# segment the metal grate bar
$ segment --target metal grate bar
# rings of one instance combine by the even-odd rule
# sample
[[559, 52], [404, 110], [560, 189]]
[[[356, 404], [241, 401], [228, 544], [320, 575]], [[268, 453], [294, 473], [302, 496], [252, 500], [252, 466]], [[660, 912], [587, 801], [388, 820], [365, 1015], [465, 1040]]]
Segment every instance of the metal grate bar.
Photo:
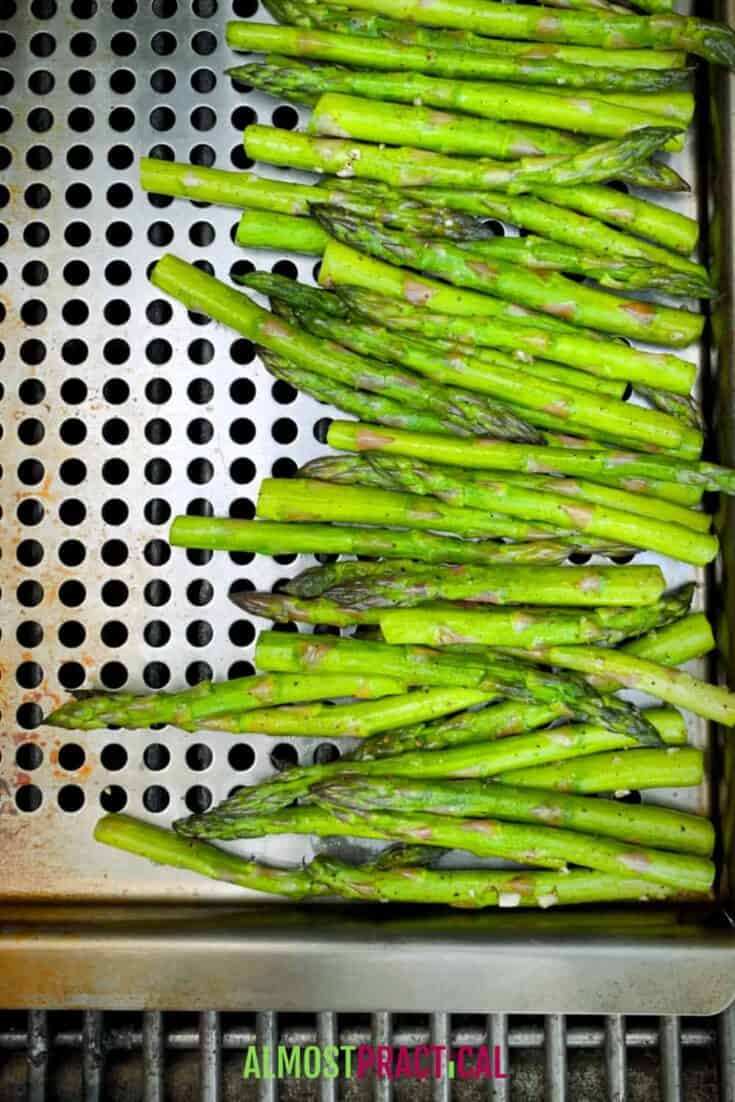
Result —
[[[268, 1047], [272, 1053], [279, 1042], [277, 1016], [274, 1011], [258, 1012], [256, 1018], [255, 1034], [247, 1044], [255, 1043], [260, 1051]], [[258, 1102], [277, 1102], [278, 1094], [277, 1080], [264, 1078], [258, 1081]], [[284, 1038], [281, 1043], [288, 1044], [291, 1043]]]
[[606, 1018], [605, 1033], [605, 1061], [607, 1081], [607, 1095], [609, 1102], [626, 1102], [627, 1096], [627, 1064], [625, 1040], [625, 1017], [618, 1015], [611, 1015]]
[[[337, 1015], [331, 1011], [317, 1013], [317, 1044], [322, 1047], [335, 1046], [337, 1042]], [[337, 1084], [336, 1079], [321, 1077], [319, 1081], [319, 1102], [337, 1102]]]
[[[450, 1015], [445, 1012], [431, 1014], [430, 1027], [430, 1045], [449, 1047], [451, 1041], [450, 1020]], [[451, 1081], [448, 1074], [448, 1069], [445, 1062], [439, 1075], [432, 1081], [432, 1102], [451, 1102]]]
[[103, 1019], [102, 1012], [96, 1011], [85, 1011], [83, 1022], [83, 1050], [82, 1073], [82, 1086], [84, 1102], [99, 1102], [102, 1097], [102, 1085], [104, 1070]]
[[214, 1011], [203, 1011], [199, 1017], [200, 1049], [200, 1102], [220, 1102], [222, 1090], [222, 1079], [221, 1058], [222, 1054], [220, 1020], [219, 1012]]
[[[392, 1015], [388, 1012], [382, 1011], [371, 1014], [371, 1042], [374, 1046], [394, 1044], [392, 1026]], [[393, 1086], [392, 1081], [386, 1078], [376, 1078], [374, 1088], [374, 1102], [393, 1102]]]
[[500, 1056], [499, 1063], [508, 1077], [507, 1079], [492, 1078], [489, 1083], [489, 1102], [510, 1102], [509, 1038], [507, 1014], [496, 1013], [489, 1016], [487, 1028], [488, 1044], [493, 1053], [498, 1049]]
[[27, 1061], [28, 1071], [28, 1089], [27, 1096], [28, 1102], [44, 1102], [46, 1095], [47, 1074], [48, 1066], [48, 1026], [47, 1013], [43, 1011], [29, 1011], [28, 1018]]
[[682, 1077], [682, 1066], [680, 1036], [681, 1030], [679, 1017], [665, 1017], [660, 1020], [661, 1089], [663, 1102], [683, 1102]]
[[564, 1016], [555, 1014], [547, 1017], [545, 1024], [545, 1069], [546, 1073], [545, 1084], [545, 1094], [546, 1102], [566, 1102], [567, 1098], [566, 1024]]
[[163, 1028], [163, 1017], [160, 1012], [148, 1011], [143, 1014], [142, 1048], [143, 1054], [143, 1102], [163, 1102], [164, 1033]]
[[735, 1102], [735, 1004], [734, 1004], [719, 1017], [719, 1055], [720, 1077], [720, 1090], [721, 1102]]

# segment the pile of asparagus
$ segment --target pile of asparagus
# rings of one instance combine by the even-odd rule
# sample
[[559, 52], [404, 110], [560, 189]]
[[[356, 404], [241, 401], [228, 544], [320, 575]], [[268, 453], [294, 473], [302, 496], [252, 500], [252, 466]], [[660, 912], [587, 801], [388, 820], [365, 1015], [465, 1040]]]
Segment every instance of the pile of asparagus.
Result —
[[[735, 472], [700, 460], [703, 433], [692, 362], [675, 352], [697, 340], [704, 323], [693, 302], [715, 296], [707, 270], [695, 260], [696, 222], [627, 188], [675, 192], [689, 186], [660, 155], [682, 149], [694, 109], [686, 53], [733, 67], [735, 33], [727, 27], [673, 14], [671, 0], [631, 0], [643, 15], [614, 0], [549, 0], [554, 8], [478, 0], [266, 0], [279, 25], [234, 21], [226, 29], [232, 48], [266, 55], [229, 70], [237, 89], [259, 88], [312, 109], [307, 133], [255, 125], [244, 131], [245, 153], [258, 162], [319, 173], [317, 183], [304, 184], [145, 158], [141, 186], [150, 192], [240, 208], [236, 239], [243, 246], [310, 253], [321, 258], [318, 289], [262, 271], [238, 279], [272, 308], [170, 255], [155, 264], [150, 280], [188, 309], [211, 317], [253, 341], [272, 375], [358, 419], [332, 422], [326, 440], [339, 453], [314, 459], [294, 478], [263, 481], [254, 520], [177, 516], [169, 534], [174, 546], [232, 551], [360, 556], [306, 569], [276, 592], [233, 594], [245, 610], [276, 622], [353, 630], [349, 636], [262, 631], [256, 648], [258, 676], [145, 697], [101, 694], [70, 701], [47, 720], [64, 728], [176, 726], [181, 729], [358, 738], [338, 761], [283, 772], [165, 830], [121, 816], [106, 816], [96, 827], [100, 842], [246, 887], [288, 896], [436, 902], [466, 907], [562, 904], [635, 899], [707, 899], [713, 883], [713, 830], [708, 820], [651, 803], [621, 802], [625, 792], [696, 785], [703, 779], [702, 752], [688, 745], [684, 711], [735, 727], [735, 696], [678, 668], [714, 646], [707, 618], [691, 609], [693, 585], [667, 592], [661, 570], [647, 565], [570, 565], [569, 557], [655, 551], [699, 567], [713, 560], [718, 546], [700, 502], [706, 489], [735, 494]], [[279, 870], [220, 849], [211, 842], [281, 833], [361, 837], [390, 843], [376, 859], [358, 867], [321, 855], [304, 868]], [[657, 703], [645, 708], [616, 693], [634, 688]], [[515, 862], [510, 870], [471, 866], [477, 857]], [[465, 869], [441, 862], [449, 849], [468, 855]], [[522, 234], [499, 237], [491, 218]]]
[[[533, 650], [462, 644], [434, 648], [367, 638], [261, 632], [255, 656], [262, 675], [144, 697], [104, 693], [68, 702], [47, 718], [50, 725], [79, 730], [107, 726], [141, 728], [168, 722], [183, 730], [358, 737], [359, 745], [338, 761], [290, 770], [231, 796], [212, 810], [173, 824], [181, 839], [229, 840], [278, 834], [347, 835], [433, 849], [358, 868], [320, 858], [305, 870], [279, 870], [200, 844], [192, 848], [163, 831], [116, 815], [98, 823], [97, 838], [107, 844], [247, 887], [296, 896], [337, 892], [349, 898], [445, 902], [459, 906], [538, 905], [638, 898], [706, 898], [712, 886], [714, 833], [707, 819], [656, 806], [624, 803], [597, 795], [700, 784], [703, 776], [702, 751], [688, 746], [685, 720], [675, 706], [642, 708], [613, 694], [623, 686], [642, 689], [663, 701], [735, 725], [735, 694], [695, 679], [675, 666], [706, 653], [714, 645], [706, 617], [689, 611], [693, 586], [651, 598], [661, 588], [647, 566], [615, 569], [607, 582], [623, 588], [607, 590], [600, 573], [564, 568], [569, 584], [589, 592], [594, 573], [598, 600], [648, 596], [649, 604], [597, 606], [594, 620], [605, 647], [553, 646]], [[351, 562], [307, 569], [290, 588], [309, 593], [333, 591], [357, 574]], [[439, 859], [448, 849], [515, 862], [524, 871], [415, 867]], [[536, 624], [544, 637], [557, 638], [558, 625], [549, 613], [549, 625]], [[650, 576], [627, 590], [636, 571]], [[514, 607], [511, 615], [523, 621], [529, 614]]]

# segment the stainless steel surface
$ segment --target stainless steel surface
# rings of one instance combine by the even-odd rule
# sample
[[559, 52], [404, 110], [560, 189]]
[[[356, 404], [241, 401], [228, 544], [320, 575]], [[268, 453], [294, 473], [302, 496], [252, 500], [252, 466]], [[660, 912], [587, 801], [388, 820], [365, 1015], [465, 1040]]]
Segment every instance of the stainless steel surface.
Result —
[[201, 1102], [220, 1102], [222, 1087], [220, 1024], [220, 1017], [218, 1011], [202, 1011], [199, 1017], [200, 1081], [200, 1094]]
[[567, 1098], [566, 1027], [564, 1016], [559, 1014], [553, 1014], [546, 1017], [545, 1028], [545, 1096], [546, 1102], [566, 1102]]
[[143, 1014], [142, 1031], [143, 1081], [143, 1102], [163, 1102], [163, 1078], [164, 1046], [163, 1022], [161, 1013], [156, 1011], [148, 1011]]
[[[206, 1097], [200, 1087], [199, 1068], [207, 1038], [197, 1015], [162, 1015], [159, 1048], [154, 1057], [144, 1047], [149, 1013], [103, 1015], [101, 1040], [106, 1063], [101, 1085], [104, 1102], [129, 1102], [148, 1097], [150, 1079], [156, 1077], [160, 1097], [168, 1102], [192, 1102]], [[656, 1021], [634, 1026], [623, 1040], [629, 1067], [623, 1083], [634, 1101], [665, 1102], [659, 1067], [672, 1057], [681, 1062], [683, 1096], [687, 1102], [727, 1102], [735, 1088], [735, 1076], [723, 1045], [728, 1015], [718, 1020], [682, 1021], [677, 1051], [664, 1052]], [[325, 1024], [314, 1015], [263, 1012], [259, 1015], [223, 1015], [219, 1052], [222, 1097], [226, 1100], [256, 1097], [256, 1083], [242, 1084], [245, 1049], [263, 1035], [262, 1018], [269, 1019], [268, 1044], [315, 1045]], [[600, 1051], [607, 1022], [599, 1018], [567, 1023], [568, 1095], [576, 1102], [618, 1102]], [[81, 1022], [69, 1024], [71, 1014], [50, 1016], [47, 1076], [35, 1097], [44, 1102], [78, 1102], [83, 1090]], [[512, 1058], [509, 1068], [513, 1102], [538, 1102], [544, 1096], [544, 1020], [509, 1018]], [[35, 1024], [29, 1015], [18, 1015], [0, 1025], [2, 1041], [0, 1056], [0, 1098], [7, 1102], [33, 1097], [33, 1067], [28, 1041]], [[382, 1043], [413, 1047], [427, 1043], [441, 1024], [427, 1015], [404, 1017], [382, 1035]], [[448, 1019], [449, 1039], [454, 1046], [492, 1044], [487, 1017], [462, 1015]], [[370, 1044], [374, 1033], [369, 1015], [332, 1015], [336, 1042], [343, 1044]], [[354, 1077], [335, 1080], [338, 1097], [355, 1102], [376, 1102], [382, 1095], [381, 1081], [371, 1074], [362, 1080]], [[451, 1102], [475, 1102], [492, 1095], [492, 1082], [455, 1079], [449, 1084]], [[288, 1079], [276, 1084], [275, 1095], [291, 1102], [312, 1102], [322, 1085], [313, 1081]], [[428, 1098], [431, 1086], [398, 1080], [395, 1085], [398, 1098]], [[258, 1098], [262, 1097], [263, 1080], [257, 1086]]]
[[[260, 1049], [267, 1048], [273, 1050], [278, 1042], [278, 1026], [276, 1014], [270, 1010], [256, 1014], [256, 1026], [254, 1042]], [[258, 1085], [259, 1102], [277, 1102], [277, 1092], [276, 1081], [271, 1079], [262, 1079]]]
[[[226, 595], [231, 585], [267, 588], [306, 565], [304, 559], [170, 553], [164, 544], [168, 514], [186, 510], [249, 515], [260, 479], [320, 452], [319, 423], [331, 411], [272, 382], [243, 340], [159, 299], [147, 281], [147, 267], [165, 248], [211, 265], [225, 279], [234, 263], [273, 267], [311, 279], [312, 261], [263, 251], [245, 254], [230, 241], [237, 212], [145, 197], [137, 192], [135, 159], [143, 152], [244, 168], [239, 134], [248, 120], [294, 126], [299, 114], [262, 95], [235, 90], [220, 72], [231, 61], [221, 34], [226, 17], [254, 14], [246, 0], [225, 3], [75, 4], [72, 12], [23, 1], [3, 27], [16, 43], [0, 63], [13, 81], [12, 124], [2, 139], [11, 159], [7, 172], [6, 322], [2, 503], [8, 537], [0, 569], [6, 612], [0, 651], [2, 829], [12, 844], [0, 846], [1, 889], [8, 902], [0, 932], [0, 1004], [38, 1007], [131, 1008], [301, 1006], [308, 1009], [421, 1009], [435, 1004], [439, 991], [446, 1010], [715, 1012], [731, 1000], [735, 987], [731, 936], [725, 926], [704, 927], [705, 916], [609, 915], [420, 915], [414, 912], [285, 907], [94, 845], [90, 834], [101, 809], [122, 809], [162, 823], [266, 775], [279, 761], [312, 761], [321, 740], [225, 739], [205, 733], [54, 733], [40, 726], [41, 717], [75, 687], [156, 688], [246, 672], [258, 623], [239, 616]], [[300, 861], [312, 851], [309, 841], [280, 837], [246, 846], [269, 860]], [[702, 194], [694, 139], [674, 163], [697, 186], [675, 202], [694, 214]], [[679, 806], [710, 809], [708, 785], [657, 796]], [[720, 217], [731, 218], [730, 173], [718, 177]], [[671, 583], [690, 577], [689, 569], [663, 562]], [[730, 80], [718, 81], [728, 133]], [[202, 1080], [216, 1093], [217, 1066], [205, 1061]], [[692, 741], [705, 745], [704, 725], [692, 724]], [[86, 1080], [92, 1093], [97, 1074], [91, 1062]]]
[[488, 1044], [494, 1053], [499, 1052], [499, 1064], [506, 1074], [506, 1078], [494, 1077], [491, 1081], [489, 1087], [489, 1094], [490, 1102], [510, 1102], [510, 1081], [508, 1073], [510, 1067], [509, 1050], [508, 1017], [503, 1013], [497, 1013], [489, 1016], [487, 1022]]

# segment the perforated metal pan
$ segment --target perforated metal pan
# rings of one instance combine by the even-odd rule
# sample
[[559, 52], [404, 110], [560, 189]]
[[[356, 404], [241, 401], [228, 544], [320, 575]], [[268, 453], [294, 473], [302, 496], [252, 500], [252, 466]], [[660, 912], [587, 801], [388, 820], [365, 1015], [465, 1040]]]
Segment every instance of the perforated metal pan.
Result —
[[[0, 796], [0, 1006], [395, 1008], [522, 1011], [715, 1013], [735, 995], [735, 945], [728, 925], [730, 847], [725, 841], [721, 905], [709, 910], [624, 910], [552, 914], [451, 914], [408, 909], [289, 906], [95, 846], [91, 830], [102, 811], [123, 809], [164, 824], [292, 761], [324, 760], [338, 751], [321, 740], [232, 739], [208, 734], [98, 732], [63, 736], [41, 725], [42, 716], [78, 686], [155, 690], [248, 672], [258, 623], [241, 617], [227, 596], [231, 586], [265, 589], [306, 566], [306, 559], [170, 551], [165, 540], [169, 516], [187, 511], [251, 516], [259, 480], [319, 455], [328, 409], [270, 379], [246, 341], [157, 297], [146, 270], [165, 248], [206, 264], [225, 280], [234, 267], [257, 266], [313, 277], [311, 260], [240, 249], [232, 242], [236, 211], [140, 195], [135, 161], [143, 153], [246, 169], [240, 131], [254, 119], [290, 128], [300, 120], [294, 108], [233, 85], [220, 74], [232, 60], [222, 38], [225, 18], [256, 16], [256, 0], [112, 1], [8, 1], [0, 34], [0, 163], [7, 238], [1, 255], [4, 367], [1, 503], [4, 511]], [[716, 319], [717, 345], [689, 349], [707, 378], [719, 377], [720, 401], [711, 403], [723, 460], [735, 462], [732, 422], [732, 79], [717, 73], [711, 90], [702, 85], [698, 129], [675, 163], [696, 189], [675, 202], [709, 226], [723, 293]], [[730, 820], [730, 755], [711, 740], [714, 785], [656, 796]], [[724, 556], [708, 600], [725, 646], [735, 598], [732, 517], [722, 514]], [[310, 840], [279, 838], [248, 845], [248, 851], [274, 861], [298, 861], [314, 850]], [[691, 576], [688, 568], [662, 560], [671, 584]], [[691, 739], [706, 746], [709, 732], [695, 723]]]

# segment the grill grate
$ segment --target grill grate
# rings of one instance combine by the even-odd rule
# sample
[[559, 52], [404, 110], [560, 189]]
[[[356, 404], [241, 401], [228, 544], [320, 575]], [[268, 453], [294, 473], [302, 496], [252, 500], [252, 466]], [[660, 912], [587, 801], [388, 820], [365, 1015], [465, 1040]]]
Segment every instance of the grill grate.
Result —
[[[545, 1019], [519, 1020], [498, 1013], [484, 1018], [437, 1013], [416, 1018], [380, 1012], [365, 1016], [324, 1013], [297, 1016], [263, 1011], [239, 1021], [235, 1015], [206, 1011], [197, 1016], [151, 1012], [131, 1016], [87, 1010], [70, 1029], [67, 1015], [31, 1010], [24, 1025], [20, 1014], [0, 1034], [0, 1098], [44, 1102], [80, 1098], [87, 1102], [115, 1102], [119, 1099], [219, 1102], [244, 1096], [262, 1102], [334, 1102], [338, 1097], [363, 1102], [398, 1102], [402, 1098], [425, 1098], [435, 1102], [474, 1102], [482, 1096], [492, 1102], [591, 1102], [606, 1098], [610, 1102], [731, 1102], [735, 1097], [735, 1008], [714, 1019], [627, 1019], [614, 1017], [581, 1020], [553, 1014]], [[500, 1045], [509, 1079], [478, 1083], [446, 1079], [418, 1082], [378, 1080], [263, 1080], [244, 1089], [240, 1077], [246, 1047], [280, 1045]], [[174, 1025], [169, 1018], [188, 1020]]]

